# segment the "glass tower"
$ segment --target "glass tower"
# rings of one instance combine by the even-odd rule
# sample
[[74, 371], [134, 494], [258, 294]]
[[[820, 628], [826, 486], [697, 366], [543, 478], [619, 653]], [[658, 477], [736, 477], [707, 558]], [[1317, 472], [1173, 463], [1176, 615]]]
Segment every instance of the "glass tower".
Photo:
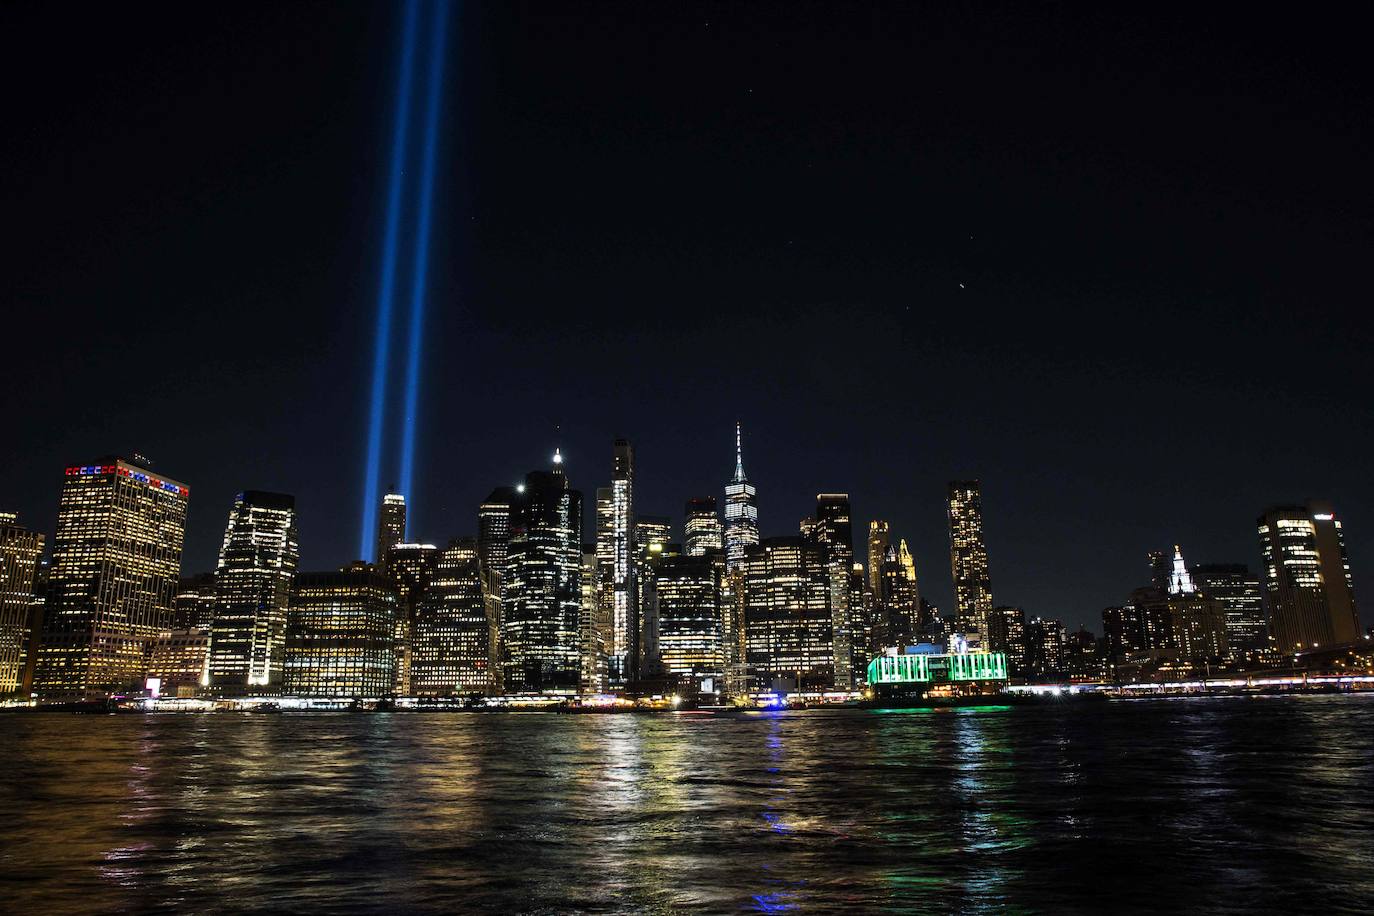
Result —
[[713, 497], [699, 497], [687, 500], [684, 516], [684, 553], [689, 556], [701, 556], [710, 551], [719, 551], [723, 549], [723, 539], [721, 523], [717, 510], [717, 500]]
[[496, 689], [495, 666], [496, 635], [494, 621], [488, 618], [484, 597], [478, 542], [471, 538], [455, 539], [436, 554], [426, 574], [427, 584], [417, 601], [410, 633], [410, 692], [420, 696], [451, 696], [492, 692]]
[[280, 686], [283, 678], [287, 616], [292, 579], [298, 568], [299, 548], [293, 496], [259, 491], [244, 491], [237, 496], [230, 512], [214, 581], [213, 617], [209, 661], [209, 686], [221, 689]]
[[11, 513], [0, 513], [0, 695], [20, 690], [24, 679], [23, 671], [26, 654], [31, 638], [31, 617], [34, 606], [35, 581], [45, 537], [40, 533], [29, 531], [17, 523], [17, 517]]
[[612, 689], [623, 688], [638, 676], [640, 623], [635, 536], [633, 448], [626, 439], [616, 439], [614, 443], [612, 485], [597, 490], [597, 564], [601, 578], [600, 599], [605, 605], [610, 624], [609, 643], [607, 647], [609, 684]]
[[379, 517], [374, 562], [383, 566], [387, 561], [389, 550], [396, 545], [406, 541], [407, 509], [405, 496], [397, 493], [388, 493], [383, 498]]
[[732, 478], [725, 488], [725, 510], [724, 539], [727, 567], [732, 572], [743, 563], [746, 548], [758, 544], [760, 539], [755, 487], [749, 483], [742, 464], [742, 440], [741, 427], [737, 422], [736, 435], [736, 468]]
[[338, 572], [303, 573], [296, 576], [290, 605], [284, 686], [287, 693], [304, 696], [378, 698], [392, 694], [395, 674], [395, 643], [396, 597], [390, 582], [377, 567], [359, 562]]
[[1315, 502], [1305, 506], [1273, 507], [1256, 521], [1261, 545], [1264, 593], [1277, 650], [1285, 652], [1350, 643], [1358, 637], [1359, 625], [1342, 525], [1329, 504]]
[[830, 595], [831, 574], [824, 547], [798, 538], [771, 538], [748, 548], [743, 565], [746, 615], [745, 628], [748, 664], [761, 688], [780, 690], [829, 690], [835, 683], [834, 642]]

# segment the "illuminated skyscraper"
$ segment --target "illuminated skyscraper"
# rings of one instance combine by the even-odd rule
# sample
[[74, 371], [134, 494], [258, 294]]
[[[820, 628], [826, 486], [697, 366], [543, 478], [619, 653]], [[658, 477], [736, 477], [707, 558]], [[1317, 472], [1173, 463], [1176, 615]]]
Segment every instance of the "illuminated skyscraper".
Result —
[[890, 543], [890, 527], [887, 521], [873, 520], [870, 524], [867, 544], [868, 580], [868, 589], [876, 597], [882, 596], [882, 565]]
[[608, 676], [608, 649], [611, 639], [610, 605], [601, 601], [601, 586], [596, 544], [584, 545], [582, 553], [582, 596], [579, 632], [581, 659], [581, 673], [579, 681], [579, 692], [587, 695], [604, 693], [609, 689]]
[[201, 629], [208, 633], [213, 626], [215, 607], [214, 572], [182, 577], [179, 582], [172, 625], [172, 630]]
[[[520, 498], [516, 487], [498, 487], [480, 504], [478, 516], [478, 549], [483, 579], [484, 601], [487, 615], [497, 628], [497, 659], [501, 658], [501, 622], [503, 618], [502, 595], [507, 563], [512, 522]], [[494, 673], [498, 688], [502, 679], [502, 669], [498, 663]]]
[[[470, 537], [451, 541], [446, 547], [431, 555], [423, 574], [425, 587], [419, 591], [409, 635], [410, 653], [409, 692], [421, 696], [450, 696], [492, 692], [496, 690], [497, 645], [496, 622], [489, 618], [483, 590], [478, 542]], [[399, 559], [393, 551], [393, 561]]]
[[[439, 554], [438, 548], [433, 544], [401, 543], [392, 546], [388, 551], [383, 568], [392, 584], [397, 596], [396, 661], [395, 692], [401, 695], [410, 695], [415, 692], [412, 685], [411, 666], [413, 650], [412, 633], [420, 603], [429, 585]], [[473, 544], [474, 556], [476, 548], [474, 540]]]
[[1264, 593], [1277, 650], [1284, 652], [1338, 645], [1354, 641], [1359, 635], [1359, 624], [1341, 523], [1327, 503], [1311, 503], [1305, 506], [1274, 507], [1258, 518], [1257, 523], [1261, 546]]
[[718, 550], [704, 555], [667, 557], [654, 562], [653, 581], [657, 612], [659, 658], [663, 673], [693, 692], [719, 692], [723, 687], [722, 595], [724, 576], [723, 554]]
[[916, 643], [924, 620], [918, 585], [915, 575], [914, 562], [904, 540], [900, 540], [897, 547], [889, 547], [880, 567], [880, 586], [879, 603], [882, 625], [880, 633], [884, 647], [910, 645]]
[[721, 522], [717, 510], [717, 500], [713, 497], [700, 497], [688, 500], [685, 507], [684, 522], [684, 553], [689, 556], [701, 556], [711, 551], [723, 550], [723, 538]]
[[390, 583], [380, 569], [370, 564], [356, 563], [337, 572], [303, 573], [296, 576], [290, 604], [284, 688], [287, 693], [304, 696], [379, 698], [392, 694], [395, 672], [395, 641], [396, 597]]
[[16, 514], [0, 511], [0, 695], [20, 691], [24, 680], [24, 664], [33, 637], [32, 633], [36, 575], [44, 544], [44, 535], [29, 531], [18, 524]]
[[1208, 597], [1220, 603], [1226, 618], [1228, 652], [1233, 659], [1257, 660], [1271, 648], [1259, 576], [1250, 571], [1245, 564], [1209, 564], [1196, 566], [1192, 576], [1199, 590]]
[[512, 523], [506, 578], [502, 594], [502, 638], [504, 682], [506, 692], [577, 689], [580, 673], [578, 629], [582, 597], [581, 578], [582, 497], [578, 491], [570, 489], [562, 465], [562, 454], [555, 453], [552, 472], [533, 471], [526, 475], [523, 492]]
[[1195, 592], [1196, 588], [1183, 556], [1179, 545], [1175, 545], [1168, 581], [1168, 592], [1173, 595], [1191, 594]]
[[597, 566], [601, 576], [600, 599], [605, 605], [611, 626], [609, 644], [607, 648], [609, 686], [619, 690], [637, 677], [640, 658], [640, 605], [637, 584], [635, 530], [633, 449], [626, 439], [616, 439], [614, 443], [612, 486], [597, 490]]
[[175, 628], [161, 633], [150, 641], [146, 677], [158, 680], [160, 694], [166, 696], [193, 696], [200, 692], [208, 678], [208, 668], [211, 633], [207, 628]]
[[831, 574], [824, 547], [796, 538], [771, 538], [748, 548], [743, 562], [745, 605], [745, 634], [748, 664], [759, 688], [779, 690], [831, 689], [835, 682], [835, 655], [830, 593]]
[[299, 563], [299, 548], [293, 496], [259, 491], [244, 491], [237, 496], [231, 509], [215, 575], [214, 608], [209, 655], [209, 686], [221, 690], [280, 686], [283, 678], [287, 618], [291, 584]]
[[637, 516], [635, 528], [636, 560], [636, 581], [640, 635], [639, 678], [657, 677], [661, 674], [658, 651], [658, 622], [654, 589], [654, 569], [659, 559], [680, 553], [680, 546], [672, 543], [672, 527], [670, 518], [660, 516]]
[[1027, 669], [1028, 650], [1025, 613], [1020, 607], [1001, 606], [994, 609], [989, 618], [989, 641], [996, 651], [1006, 654], [1009, 674], [1013, 676], [1025, 676]]
[[406, 541], [407, 516], [406, 497], [398, 493], [388, 493], [383, 498], [378, 520], [377, 541], [375, 551], [375, 562], [380, 565], [385, 565], [391, 547]]
[[956, 604], [956, 628], [968, 636], [986, 637], [987, 619], [993, 605], [986, 547], [984, 542], [980, 485], [977, 480], [950, 482], [948, 492], [948, 511], [951, 547], [951, 564]]
[[741, 427], [737, 422], [737, 460], [734, 475], [725, 488], [725, 507], [724, 540], [727, 566], [732, 572], [742, 563], [746, 549], [760, 542], [755, 487], [747, 480], [742, 463], [742, 440]]
[[830, 575], [829, 591], [833, 644], [835, 685], [841, 689], [851, 689], [856, 673], [866, 668], [869, 658], [856, 659], [852, 639], [852, 620], [862, 611], [858, 596], [851, 596], [849, 587], [853, 564], [851, 507], [848, 493], [822, 493], [817, 496], [816, 514], [808, 536], [804, 533], [804, 538], [823, 546]]
[[35, 675], [35, 689], [47, 699], [94, 697], [141, 687], [148, 642], [166, 628], [172, 617], [179, 576], [189, 488], [126, 460], [111, 457], [100, 464], [67, 468], [60, 502], [46, 610]]

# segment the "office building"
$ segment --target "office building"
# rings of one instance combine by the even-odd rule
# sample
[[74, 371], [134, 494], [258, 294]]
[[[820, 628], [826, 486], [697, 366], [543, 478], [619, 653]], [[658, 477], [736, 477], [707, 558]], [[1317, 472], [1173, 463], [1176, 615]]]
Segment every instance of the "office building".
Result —
[[769, 538], [747, 549], [742, 567], [744, 578], [746, 660], [758, 688], [783, 691], [832, 689], [835, 682], [834, 640], [830, 598], [831, 575], [824, 548], [797, 538]]
[[984, 540], [980, 483], [976, 480], [950, 482], [948, 490], [948, 514], [951, 549], [951, 563], [956, 605], [956, 627], [972, 642], [985, 636], [987, 628], [987, 618], [993, 606], [987, 551]]
[[380, 565], [385, 565], [390, 550], [393, 546], [406, 542], [407, 518], [407, 507], [405, 495], [392, 492], [384, 495], [379, 513], [375, 554], [375, 562]]
[[[391, 582], [397, 598], [396, 633], [396, 668], [394, 690], [399, 695], [408, 696], [417, 692], [412, 685], [412, 658], [413, 654], [412, 633], [420, 604], [430, 583], [440, 551], [434, 544], [398, 543], [389, 548], [382, 568]], [[472, 546], [475, 557], [476, 543], [474, 539]]]
[[231, 509], [214, 578], [214, 609], [209, 652], [209, 686], [220, 692], [233, 692], [256, 688], [279, 689], [283, 681], [287, 618], [291, 584], [300, 562], [294, 498], [288, 495], [250, 490], [238, 494]]
[[67, 467], [62, 488], [41, 642], [37, 654], [34, 689], [45, 699], [97, 698], [142, 687], [148, 641], [169, 626], [179, 578], [189, 487], [156, 474], [140, 464], [112, 457], [98, 464]]
[[1027, 658], [1027, 679], [1035, 681], [1053, 681], [1066, 680], [1068, 676], [1065, 663], [1065, 635], [1064, 628], [1059, 620], [1036, 616], [1029, 619], [1026, 624]]
[[414, 608], [408, 633], [409, 653], [407, 692], [417, 696], [453, 696], [494, 693], [497, 688], [495, 673], [499, 663], [496, 621], [489, 618], [484, 595], [478, 540], [471, 538], [452, 539], [444, 549], [413, 550], [403, 557], [404, 548], [422, 545], [401, 545], [393, 550], [390, 571], [394, 578], [399, 568], [409, 567], [407, 582], [397, 591], [402, 613], [408, 601]]
[[215, 607], [214, 572], [208, 572], [183, 577], [179, 580], [173, 615], [172, 630], [200, 629], [209, 632], [213, 626]]
[[24, 674], [33, 634], [36, 578], [44, 545], [44, 536], [20, 526], [14, 513], [0, 512], [0, 695], [22, 691], [25, 678]]
[[298, 573], [293, 586], [289, 608], [284, 691], [298, 696], [378, 698], [392, 694], [395, 672], [395, 647], [396, 597], [390, 582], [378, 567], [357, 562], [337, 572]]
[[608, 655], [608, 680], [612, 689], [622, 689], [638, 677], [640, 659], [641, 607], [637, 585], [639, 564], [637, 560], [633, 449], [626, 439], [616, 439], [613, 448], [612, 486], [597, 489], [597, 566], [602, 579], [600, 583], [600, 598], [611, 621]]
[[689, 556], [701, 556], [713, 551], [723, 550], [723, 530], [717, 510], [717, 500], [713, 497], [697, 497], [687, 501], [684, 516], [684, 553]]
[[198, 628], [164, 630], [150, 641], [145, 684], [157, 684], [161, 696], [190, 697], [198, 694], [208, 685], [211, 630]]
[[697, 693], [715, 693], [723, 690], [724, 656], [722, 621], [722, 601], [725, 575], [723, 553], [717, 550], [706, 554], [662, 558], [654, 563], [653, 585], [656, 604], [658, 656], [663, 674], [674, 680], [681, 689]]
[[612, 638], [610, 603], [601, 601], [601, 580], [597, 554], [597, 544], [584, 544], [582, 554], [582, 597], [579, 630], [581, 669], [579, 692], [585, 695], [605, 694], [609, 689], [608, 649]]
[[736, 435], [736, 468], [733, 476], [725, 488], [725, 516], [723, 537], [728, 571], [732, 571], [742, 565], [746, 549], [759, 543], [758, 513], [755, 487], [747, 480], [742, 463], [742, 438], [741, 427], [737, 422]]
[[882, 566], [890, 544], [891, 533], [889, 522], [874, 519], [870, 524], [867, 543], [867, 567], [868, 579], [867, 586], [872, 595], [880, 599], [883, 593]]
[[850, 579], [853, 567], [852, 522], [849, 496], [845, 493], [822, 493], [817, 496], [816, 513], [808, 532], [803, 530], [803, 539], [822, 546], [830, 574], [829, 595], [831, 610], [835, 686], [841, 689], [851, 689], [866, 667], [868, 661], [861, 650], [856, 657], [853, 641], [852, 622], [861, 612], [860, 602], [850, 592]]
[[1194, 568], [1192, 575], [1198, 590], [1207, 597], [1219, 603], [1225, 615], [1229, 658], [1235, 660], [1259, 661], [1272, 650], [1264, 610], [1260, 578], [1244, 564], [1204, 564]]
[[1011, 677], [1024, 677], [1028, 672], [1028, 647], [1025, 615], [1022, 608], [1011, 606], [998, 606], [989, 616], [988, 641], [993, 651], [1002, 653], [1006, 656], [1008, 672]]
[[1316, 502], [1301, 506], [1274, 507], [1259, 517], [1257, 524], [1261, 548], [1264, 597], [1277, 650], [1286, 653], [1353, 642], [1361, 634], [1342, 525], [1329, 504]]
[[504, 689], [509, 693], [553, 690], [571, 692], [577, 689], [580, 677], [579, 619], [581, 614], [582, 524], [582, 500], [580, 492], [569, 488], [560, 453], [555, 453], [552, 472], [533, 471], [526, 475], [523, 492], [512, 520], [506, 578], [502, 591], [502, 638]]

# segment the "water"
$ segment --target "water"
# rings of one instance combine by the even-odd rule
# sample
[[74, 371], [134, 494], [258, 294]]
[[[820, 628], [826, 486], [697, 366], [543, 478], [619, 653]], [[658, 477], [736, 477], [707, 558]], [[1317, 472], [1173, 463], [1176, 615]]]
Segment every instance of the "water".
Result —
[[1124, 702], [949, 711], [810, 711], [721, 719], [675, 716], [438, 713], [73, 715], [25, 714], [0, 717], [0, 911], [35, 913], [135, 911], [646, 912], [751, 911], [1064, 912], [1367, 912], [1374, 900], [1374, 695]]

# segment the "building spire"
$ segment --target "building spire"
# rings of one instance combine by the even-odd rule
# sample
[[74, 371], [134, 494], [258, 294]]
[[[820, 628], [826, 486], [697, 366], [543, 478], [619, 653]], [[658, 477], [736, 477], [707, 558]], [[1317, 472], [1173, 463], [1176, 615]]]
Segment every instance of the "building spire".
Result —
[[737, 420], [736, 429], [736, 467], [733, 479], [738, 482], [747, 480], [744, 471], [742, 461], [742, 444], [741, 423]]
[[1190, 573], [1187, 568], [1179, 545], [1175, 545], [1175, 551], [1173, 559], [1173, 569], [1170, 579], [1169, 589], [1170, 594], [1191, 594], [1196, 590]]

